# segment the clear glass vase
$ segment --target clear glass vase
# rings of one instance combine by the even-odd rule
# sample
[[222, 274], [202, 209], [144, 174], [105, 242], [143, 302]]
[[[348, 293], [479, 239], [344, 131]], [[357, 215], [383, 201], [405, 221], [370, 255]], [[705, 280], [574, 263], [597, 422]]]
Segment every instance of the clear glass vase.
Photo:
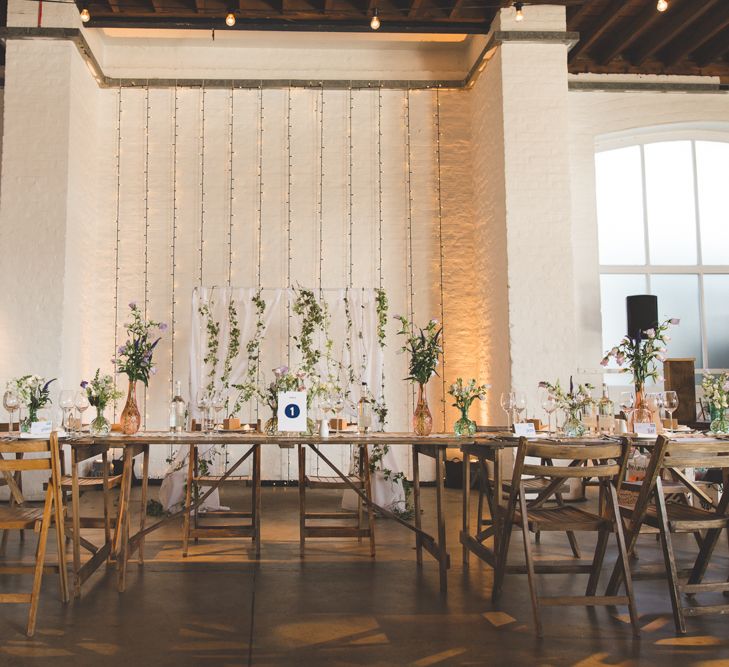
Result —
[[710, 431], [714, 433], [729, 433], [729, 420], [726, 415], [726, 410], [712, 404], [710, 407], [710, 414], [711, 418]]
[[28, 415], [20, 421], [20, 431], [26, 433], [30, 432], [32, 423], [38, 420], [38, 409], [33, 407], [28, 406]]
[[427, 397], [424, 384], [418, 384], [418, 400], [413, 417], [413, 430], [416, 435], [421, 436], [428, 436], [432, 432], [433, 426], [433, 422], [432, 415], [429, 409], [427, 401]]
[[575, 409], [567, 411], [566, 419], [562, 427], [563, 435], [566, 437], [582, 437], [586, 432], [586, 428], [581, 419], [581, 415], [580, 411]]
[[470, 436], [476, 434], [476, 422], [468, 418], [468, 408], [461, 408], [461, 415], [454, 425], [454, 433], [458, 436]]
[[96, 407], [96, 415], [89, 425], [89, 431], [91, 435], [98, 436], [103, 436], [108, 435], [111, 429], [109, 421], [104, 417], [104, 410], [106, 406], [101, 405]]

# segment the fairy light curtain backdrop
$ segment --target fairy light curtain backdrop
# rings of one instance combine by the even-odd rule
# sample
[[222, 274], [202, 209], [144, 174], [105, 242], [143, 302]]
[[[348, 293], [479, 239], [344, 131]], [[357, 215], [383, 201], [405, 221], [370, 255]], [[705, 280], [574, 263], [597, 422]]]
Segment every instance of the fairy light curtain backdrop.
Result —
[[[407, 359], [398, 353], [396, 314], [406, 314], [422, 325], [433, 316], [444, 321], [445, 361], [442, 377], [431, 380], [429, 397], [436, 428], [451, 428], [455, 417], [449, 401], [442, 401], [443, 386], [460, 375], [493, 382], [480, 331], [484, 330], [483, 296], [470, 259], [477, 243], [470, 161], [463, 159], [472, 136], [467, 96], [457, 91], [391, 89], [337, 89], [318, 86], [303, 88], [120, 88], [95, 90], [100, 129], [96, 132], [94, 186], [88, 214], [94, 218], [70, 249], [79, 260], [78, 316], [64, 325], [63, 379], [66, 384], [96, 369], [112, 370], [108, 360], [123, 339], [128, 302], [136, 301], [148, 317], [170, 324], [156, 352], [157, 372], [141, 399], [146, 429], [164, 429], [175, 380], [187, 386], [198, 381], [190, 356], [193, 332], [191, 301], [217, 285], [223, 308], [225, 288], [247, 309], [251, 292], [263, 288], [264, 299], [272, 308], [259, 369], [266, 375], [289, 360], [295, 328], [290, 309], [297, 285], [325, 295], [330, 306], [335, 341], [341, 352], [342, 338], [335, 328], [345, 326], [342, 293], [370, 301], [378, 288], [385, 291], [390, 305], [383, 349], [368, 360], [371, 382], [377, 386], [376, 355], [381, 353], [388, 431], [409, 431], [414, 398], [406, 381]], [[283, 452], [266, 465], [266, 478], [296, 478], [295, 458]], [[162, 476], [170, 452], [155, 451], [150, 472]], [[409, 457], [402, 465], [410, 475]]]

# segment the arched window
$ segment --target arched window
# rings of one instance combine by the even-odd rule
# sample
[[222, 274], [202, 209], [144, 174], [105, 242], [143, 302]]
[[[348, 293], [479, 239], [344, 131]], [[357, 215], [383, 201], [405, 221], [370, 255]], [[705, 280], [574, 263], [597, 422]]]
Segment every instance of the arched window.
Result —
[[[596, 181], [603, 344], [606, 349], [615, 344], [626, 331], [625, 295], [650, 293], [658, 296], [660, 318], [681, 317], [681, 324], [673, 330], [668, 356], [676, 358], [695, 357], [697, 369], [729, 369], [729, 133], [723, 139], [688, 137], [683, 131], [678, 139], [666, 140], [665, 135], [650, 136], [640, 141], [623, 137], [606, 145], [599, 145], [596, 154]], [[614, 375], [607, 378], [615, 383], [622, 382]]]

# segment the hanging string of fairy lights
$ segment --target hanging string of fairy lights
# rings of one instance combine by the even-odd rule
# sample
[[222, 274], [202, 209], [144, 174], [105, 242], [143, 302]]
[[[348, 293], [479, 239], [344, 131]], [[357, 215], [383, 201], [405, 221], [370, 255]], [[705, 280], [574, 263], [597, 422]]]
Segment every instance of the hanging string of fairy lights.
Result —
[[[412, 218], [413, 210], [412, 187], [412, 158], [411, 135], [411, 108], [410, 91], [408, 87], [405, 94], [405, 130], [406, 152], [407, 218], [406, 271], [407, 295], [407, 306], [409, 321], [414, 322], [414, 296], [413, 273], [413, 241]], [[415, 387], [411, 386], [411, 413], [415, 411]]]
[[[173, 93], [173, 125], [172, 148], [172, 221], [171, 262], [171, 304], [170, 331], [171, 335], [170, 354], [170, 400], [174, 397], [175, 391], [174, 383], [175, 375], [175, 348], [176, 326], [176, 247], [178, 230], [177, 223], [177, 156], [178, 134], [178, 89], [176, 84]], [[172, 445], [168, 454], [172, 455]]]
[[[292, 180], [291, 123], [292, 99], [291, 95], [292, 91], [289, 85], [287, 93], [286, 126], [287, 181], [286, 206], [286, 246], [287, 250], [286, 267], [286, 284], [288, 289], [292, 288], [291, 276], [292, 250], [292, 213], [291, 198]], [[290, 366], [291, 362], [290, 354], [291, 326], [292, 313], [291, 308], [291, 300], [287, 298], [287, 365]]]
[[200, 139], [201, 143], [200, 154], [200, 225], [199, 244], [200, 248], [199, 269], [199, 285], [203, 285], [204, 236], [205, 216], [205, 92], [206, 94], [204, 83], [201, 87], [200, 104]]
[[234, 197], [234, 171], [233, 167], [234, 159], [234, 90], [231, 84], [229, 103], [229, 163], [228, 167], [229, 177], [229, 207], [227, 243], [228, 245], [228, 261], [227, 284], [230, 288], [232, 281], [233, 251], [233, 229], [234, 207], [233, 203]]
[[[264, 111], [263, 100], [263, 90], [262, 85], [259, 85], [258, 94], [258, 116], [257, 139], [257, 170], [258, 190], [257, 213], [257, 250], [256, 279], [258, 291], [261, 289], [262, 241], [262, 212], [263, 190], [263, 115]], [[261, 362], [259, 354], [256, 363], [256, 380], [257, 386], [260, 385], [260, 366]], [[256, 420], [258, 421], [260, 417], [260, 402], [256, 395]]]
[[436, 90], [435, 118], [436, 138], [436, 167], [437, 186], [436, 190], [438, 207], [438, 222], [440, 289], [440, 316], [442, 336], [441, 340], [443, 349], [441, 377], [442, 387], [442, 395], [441, 399], [443, 420], [443, 430], [446, 431], [446, 358], [445, 349], [446, 341], [445, 318], [444, 279], [444, 252], [443, 229], [442, 182], [441, 155], [441, 125], [440, 86]]
[[[144, 136], [144, 238], [144, 313], [145, 321], [148, 317], [149, 295], [149, 209], [149, 128], [150, 112], [149, 85], [147, 84], [145, 88], [145, 107]], [[143, 394], [143, 408], [142, 412], [144, 417], [143, 426], [145, 429], [148, 417], [147, 410], [148, 387], [145, 384]]]
[[[377, 269], [379, 290], [383, 290], [383, 171], [382, 148], [383, 143], [382, 120], [382, 86], [378, 87], [377, 110], [377, 125], [378, 139], [377, 144], [378, 166], [378, 248], [377, 257], [378, 265]], [[384, 402], [385, 394], [385, 365], [383, 360], [381, 371], [381, 398]]]
[[324, 88], [322, 82], [320, 86], [319, 95], [319, 107], [318, 111], [319, 129], [319, 176], [318, 199], [318, 237], [319, 244], [318, 283], [320, 300], [322, 297], [322, 290], [323, 282], [322, 278], [323, 272], [323, 191], [324, 169]]
[[350, 289], [353, 287], [353, 200], [354, 196], [353, 189], [353, 135], [352, 130], [353, 108], [353, 93], [351, 84], [348, 90], [348, 116], [347, 120], [348, 146], [348, 258], [349, 262], [348, 269], [348, 285]]
[[[116, 194], [115, 217], [115, 261], [114, 284], [114, 349], [112, 358], [116, 358], [118, 347], [119, 284], [120, 254], [120, 221], [121, 191], [121, 130], [122, 108], [122, 87], [120, 81], [118, 90], [117, 103], [116, 170]], [[114, 402], [114, 419], [116, 422], [117, 409], [116, 402]], [[114, 385], [116, 390], [117, 382], [117, 374], [114, 372]]]

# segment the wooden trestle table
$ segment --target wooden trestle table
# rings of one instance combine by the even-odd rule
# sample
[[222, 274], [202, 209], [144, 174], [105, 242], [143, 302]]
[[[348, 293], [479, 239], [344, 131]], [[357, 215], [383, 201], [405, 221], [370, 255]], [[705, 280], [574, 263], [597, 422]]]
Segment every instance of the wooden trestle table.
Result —
[[[301, 446], [309, 448], [370, 507], [415, 533], [417, 563], [421, 566], [423, 550], [427, 552], [438, 562], [441, 592], [447, 591], [447, 573], [450, 563], [446, 542], [446, 529], [444, 505], [444, 488], [446, 449], [474, 441], [449, 434], [434, 434], [422, 437], [409, 433], [338, 433], [327, 437], [295, 435], [268, 435], [238, 431], [218, 431], [208, 434], [199, 433], [141, 432], [130, 436], [113, 434], [65, 439], [61, 444], [72, 448], [74, 461], [82, 461], [109, 449], [123, 449], [123, 472], [117, 520], [115, 526], [112, 549], [117, 565], [119, 590], [124, 591], [128, 560], [136, 550], [139, 562], [143, 562], [145, 537], [172, 519], [197, 509], [214, 490], [239, 468], [244, 461], [253, 455], [253, 503], [250, 532], [255, 544], [257, 557], [260, 551], [261, 496], [260, 454], [263, 447], [280, 446], [284, 447]], [[209, 489], [195, 503], [148, 526], [145, 519], [150, 447], [156, 446], [247, 445], [248, 449], [216, 482], [204, 485]], [[410, 523], [387, 509], [377, 505], [340, 470], [333, 463], [320, 448], [321, 445], [363, 446], [368, 445], [387, 445], [391, 447], [411, 447], [413, 456], [414, 522]], [[435, 484], [436, 534], [432, 535], [422, 529], [419, 455], [434, 458], [436, 466]], [[130, 500], [134, 458], [143, 455], [141, 515], [139, 529], [133, 535], [130, 519]], [[73, 489], [76, 510], [78, 501], [78, 484]], [[97, 567], [103, 562], [100, 557], [93, 564]], [[85, 579], [90, 572], [84, 571]]]

